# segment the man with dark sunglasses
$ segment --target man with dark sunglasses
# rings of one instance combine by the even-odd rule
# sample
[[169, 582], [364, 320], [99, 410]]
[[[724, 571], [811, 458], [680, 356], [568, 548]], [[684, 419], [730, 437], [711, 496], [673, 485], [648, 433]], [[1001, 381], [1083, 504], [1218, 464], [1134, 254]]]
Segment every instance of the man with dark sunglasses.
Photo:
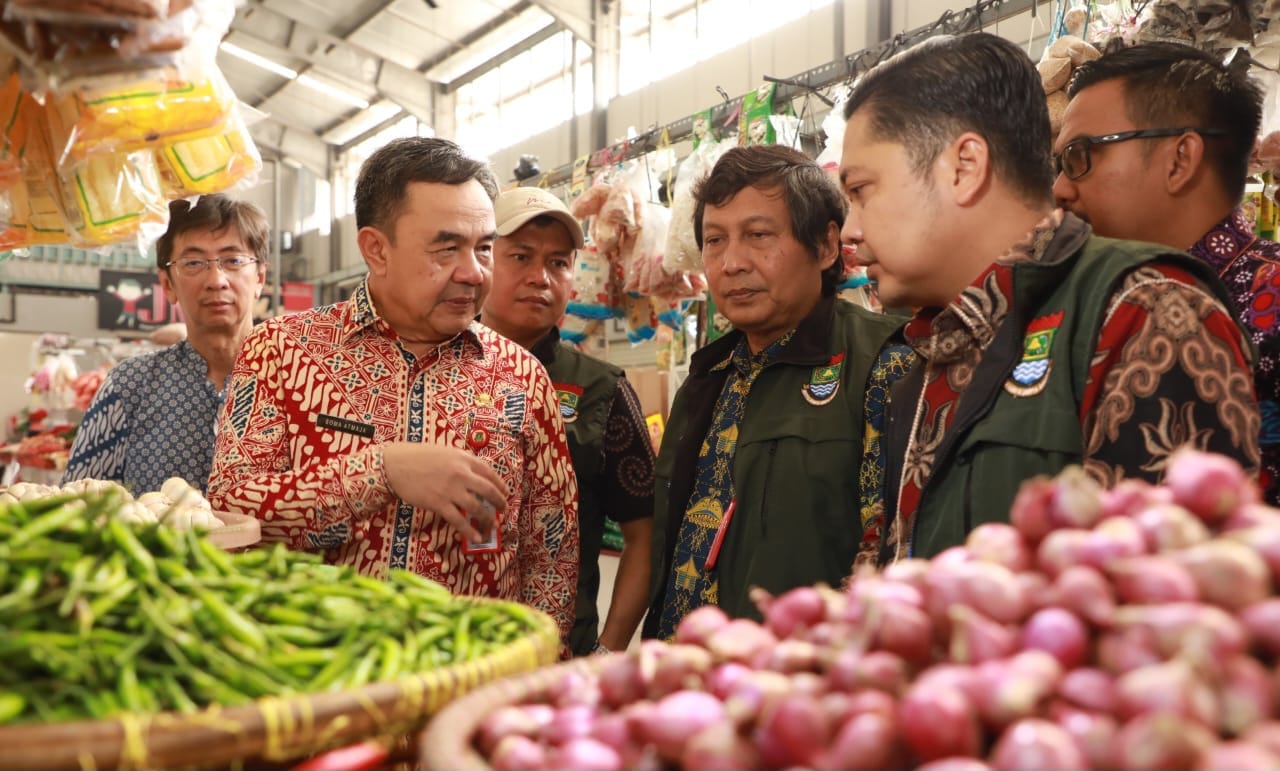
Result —
[[1212, 55], [1181, 44], [1155, 43], [1117, 50], [1082, 66], [1068, 90], [1071, 98], [1055, 148], [1055, 196], [1061, 205], [1090, 222], [1099, 235], [1152, 242], [1189, 251], [1220, 275], [1258, 352], [1253, 371], [1261, 415], [1261, 480], [1269, 503], [1280, 504], [1280, 246], [1255, 235], [1253, 219], [1240, 209], [1250, 156], [1260, 124], [1262, 93], [1242, 66], [1226, 65]]

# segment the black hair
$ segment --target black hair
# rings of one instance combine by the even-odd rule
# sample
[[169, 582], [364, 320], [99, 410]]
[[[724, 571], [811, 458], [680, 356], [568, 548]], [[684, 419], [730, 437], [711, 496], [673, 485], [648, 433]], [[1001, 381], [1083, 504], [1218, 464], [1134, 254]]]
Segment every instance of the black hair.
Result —
[[856, 85], [845, 107], [845, 119], [864, 109], [868, 111], [874, 137], [903, 144], [915, 171], [923, 176], [949, 142], [968, 130], [983, 136], [990, 149], [989, 155], [994, 174], [1020, 193], [1030, 204], [1051, 201], [1053, 180], [1051, 162], [1052, 138], [1046, 100], [1038, 71], [1025, 52], [1014, 43], [992, 34], [979, 33], [931, 38], [891, 58], [869, 71]]
[[474, 179], [481, 184], [491, 200], [499, 193], [496, 179], [486, 162], [469, 157], [455, 142], [437, 138], [410, 137], [394, 140], [375, 151], [363, 164], [357, 178], [354, 200], [357, 229], [372, 225], [395, 237], [386, 227], [398, 217], [405, 200], [409, 183], [424, 182], [460, 185]]
[[[827, 243], [830, 223], [841, 228], [849, 206], [837, 184], [812, 160], [798, 151], [780, 145], [757, 145], [731, 148], [716, 163], [709, 175], [694, 186], [694, 235], [700, 249], [703, 243], [703, 218], [706, 206], [722, 206], [748, 186], [764, 191], [779, 190], [789, 213], [793, 234], [815, 259], [819, 259], [821, 247]], [[822, 296], [832, 296], [843, 278], [844, 266], [838, 253], [837, 260], [822, 273]]]
[[1116, 50], [1084, 64], [1075, 72], [1067, 90], [1071, 97], [1096, 84], [1117, 79], [1122, 81], [1127, 116], [1136, 127], [1150, 129], [1187, 127], [1222, 132], [1221, 136], [1205, 136], [1205, 157], [1217, 173], [1224, 190], [1233, 200], [1243, 195], [1250, 157], [1261, 122], [1263, 92], [1247, 73], [1247, 66], [1229, 66], [1213, 55], [1190, 46], [1175, 43], [1153, 42]]
[[201, 195], [194, 205], [184, 199], [175, 200], [169, 203], [169, 225], [156, 244], [157, 269], [165, 270], [172, 259], [175, 241], [178, 236], [193, 231], [205, 231], [217, 233], [233, 228], [258, 261], [260, 269], [268, 264], [269, 252], [269, 224], [263, 210], [251, 202], [232, 199], [222, 194]]

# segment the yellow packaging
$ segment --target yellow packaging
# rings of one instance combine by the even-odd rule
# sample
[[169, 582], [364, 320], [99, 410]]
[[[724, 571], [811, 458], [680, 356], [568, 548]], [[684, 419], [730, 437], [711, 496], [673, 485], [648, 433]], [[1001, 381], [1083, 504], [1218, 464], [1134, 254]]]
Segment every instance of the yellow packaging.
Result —
[[149, 150], [130, 153], [95, 153], [84, 160], [64, 168], [59, 176], [62, 201], [72, 242], [81, 246], [101, 246], [132, 240], [139, 237], [154, 238], [163, 233], [168, 221], [168, 208], [164, 197], [154, 156]]
[[17, 146], [21, 161], [21, 176], [9, 187], [12, 198], [12, 215], [10, 227], [0, 237], [0, 244], [9, 249], [42, 244], [62, 244], [68, 241], [65, 218], [54, 188], [57, 178], [46, 139], [45, 111], [30, 95], [23, 95], [18, 113], [12, 124], [7, 127], [7, 136], [21, 138]]
[[15, 72], [0, 88], [0, 123], [4, 128], [4, 138], [0, 146], [0, 185], [7, 186], [17, 181], [21, 175], [21, 163], [28, 137], [28, 121], [23, 118], [23, 111], [37, 106], [29, 95], [22, 91], [18, 76]]
[[200, 82], [187, 81], [176, 77], [143, 79], [125, 88], [82, 87], [63, 94], [50, 94], [48, 111], [51, 145], [59, 165], [80, 161], [93, 152], [128, 152], [210, 135], [216, 132], [234, 105], [234, 94], [219, 71], [211, 70], [208, 78]]
[[169, 144], [156, 153], [167, 195], [172, 198], [210, 194], [226, 190], [250, 174], [259, 171], [262, 165], [259, 153], [237, 110], [223, 125], [221, 134]]

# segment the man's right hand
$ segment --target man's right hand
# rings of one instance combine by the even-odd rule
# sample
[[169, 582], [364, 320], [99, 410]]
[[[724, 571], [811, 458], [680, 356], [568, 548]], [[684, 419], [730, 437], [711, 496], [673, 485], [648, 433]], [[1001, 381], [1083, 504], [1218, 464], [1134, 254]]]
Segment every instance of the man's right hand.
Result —
[[[509, 490], [501, 477], [487, 462], [465, 450], [440, 445], [406, 442], [393, 442], [383, 446], [384, 467], [387, 479], [394, 493], [404, 502], [435, 514], [448, 522], [470, 542], [487, 541], [494, 525], [492, 512], [504, 510]], [[491, 504], [493, 508], [486, 507], [483, 502]]]

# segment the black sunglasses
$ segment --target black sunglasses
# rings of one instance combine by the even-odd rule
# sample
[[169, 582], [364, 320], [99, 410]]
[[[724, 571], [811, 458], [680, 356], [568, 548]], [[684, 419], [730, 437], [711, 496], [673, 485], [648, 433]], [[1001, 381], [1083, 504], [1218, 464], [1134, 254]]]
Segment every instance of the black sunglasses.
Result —
[[1205, 136], [1224, 136], [1227, 132], [1223, 130], [1185, 127], [1182, 128], [1133, 130], [1097, 136], [1087, 136], [1076, 138], [1063, 147], [1062, 152], [1053, 155], [1055, 177], [1058, 173], [1065, 174], [1068, 180], [1078, 180], [1091, 170], [1091, 146], [1103, 145], [1141, 138], [1154, 138], [1176, 136], [1192, 132]]

